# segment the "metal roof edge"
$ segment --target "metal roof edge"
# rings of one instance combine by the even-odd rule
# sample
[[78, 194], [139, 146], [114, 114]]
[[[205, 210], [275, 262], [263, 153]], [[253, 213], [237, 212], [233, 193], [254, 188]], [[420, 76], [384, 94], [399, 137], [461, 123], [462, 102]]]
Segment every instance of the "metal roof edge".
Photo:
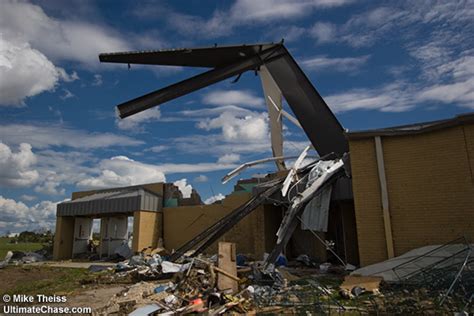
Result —
[[469, 113], [460, 114], [448, 119], [438, 120], [405, 125], [396, 126], [385, 128], [348, 132], [344, 133], [347, 139], [360, 139], [377, 136], [399, 136], [420, 134], [456, 126], [464, 125], [470, 123], [474, 123], [474, 111]]

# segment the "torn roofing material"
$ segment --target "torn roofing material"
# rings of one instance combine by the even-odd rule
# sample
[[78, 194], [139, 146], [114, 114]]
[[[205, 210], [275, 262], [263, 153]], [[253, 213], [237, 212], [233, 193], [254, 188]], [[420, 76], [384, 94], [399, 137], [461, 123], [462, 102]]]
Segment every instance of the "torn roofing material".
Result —
[[333, 152], [341, 156], [348, 151], [348, 142], [344, 136], [343, 129], [337, 119], [283, 44], [278, 44], [264, 44], [182, 49], [146, 52], [133, 52], [106, 54], [101, 54], [99, 58], [101, 62], [128, 63], [200, 67], [209, 67], [213, 69], [195, 76], [118, 105], [120, 117], [124, 118], [198, 90], [234, 76], [238, 76], [247, 71], [252, 70], [258, 72], [263, 64], [286, 100], [314, 147], [321, 156]]

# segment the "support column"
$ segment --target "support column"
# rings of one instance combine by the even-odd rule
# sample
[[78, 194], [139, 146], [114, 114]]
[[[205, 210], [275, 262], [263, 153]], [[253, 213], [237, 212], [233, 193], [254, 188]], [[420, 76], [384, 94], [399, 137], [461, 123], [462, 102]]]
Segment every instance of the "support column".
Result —
[[387, 250], [388, 258], [394, 258], [394, 249], [392, 231], [391, 219], [390, 214], [388, 192], [386, 178], [384, 161], [383, 154], [383, 150], [381, 138], [380, 136], [375, 136], [375, 142], [376, 156], [378, 172], [381, 191], [381, 196], [383, 216], [385, 235]]

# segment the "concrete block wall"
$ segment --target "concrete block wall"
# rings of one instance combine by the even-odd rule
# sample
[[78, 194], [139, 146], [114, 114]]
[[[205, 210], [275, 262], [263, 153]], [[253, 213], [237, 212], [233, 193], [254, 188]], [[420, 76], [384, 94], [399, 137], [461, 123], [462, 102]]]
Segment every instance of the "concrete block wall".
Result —
[[[383, 148], [395, 254], [400, 255], [412, 249], [431, 244], [442, 244], [464, 235], [474, 240], [474, 182], [473, 178], [474, 162], [474, 125], [470, 124], [417, 134], [381, 137]], [[360, 260], [362, 266], [385, 260], [387, 257], [380, 191], [375, 150], [374, 137], [359, 139], [350, 139], [351, 162]]]

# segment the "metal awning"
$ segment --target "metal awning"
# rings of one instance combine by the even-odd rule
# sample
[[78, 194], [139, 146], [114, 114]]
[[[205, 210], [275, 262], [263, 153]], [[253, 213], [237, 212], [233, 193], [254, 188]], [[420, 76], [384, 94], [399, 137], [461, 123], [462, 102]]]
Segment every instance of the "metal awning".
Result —
[[57, 216], [99, 216], [103, 214], [120, 213], [131, 213], [138, 210], [159, 211], [162, 207], [162, 202], [161, 197], [149, 191], [139, 188], [137, 189], [126, 189], [114, 191], [100, 192], [70, 201], [63, 202], [57, 205]]

